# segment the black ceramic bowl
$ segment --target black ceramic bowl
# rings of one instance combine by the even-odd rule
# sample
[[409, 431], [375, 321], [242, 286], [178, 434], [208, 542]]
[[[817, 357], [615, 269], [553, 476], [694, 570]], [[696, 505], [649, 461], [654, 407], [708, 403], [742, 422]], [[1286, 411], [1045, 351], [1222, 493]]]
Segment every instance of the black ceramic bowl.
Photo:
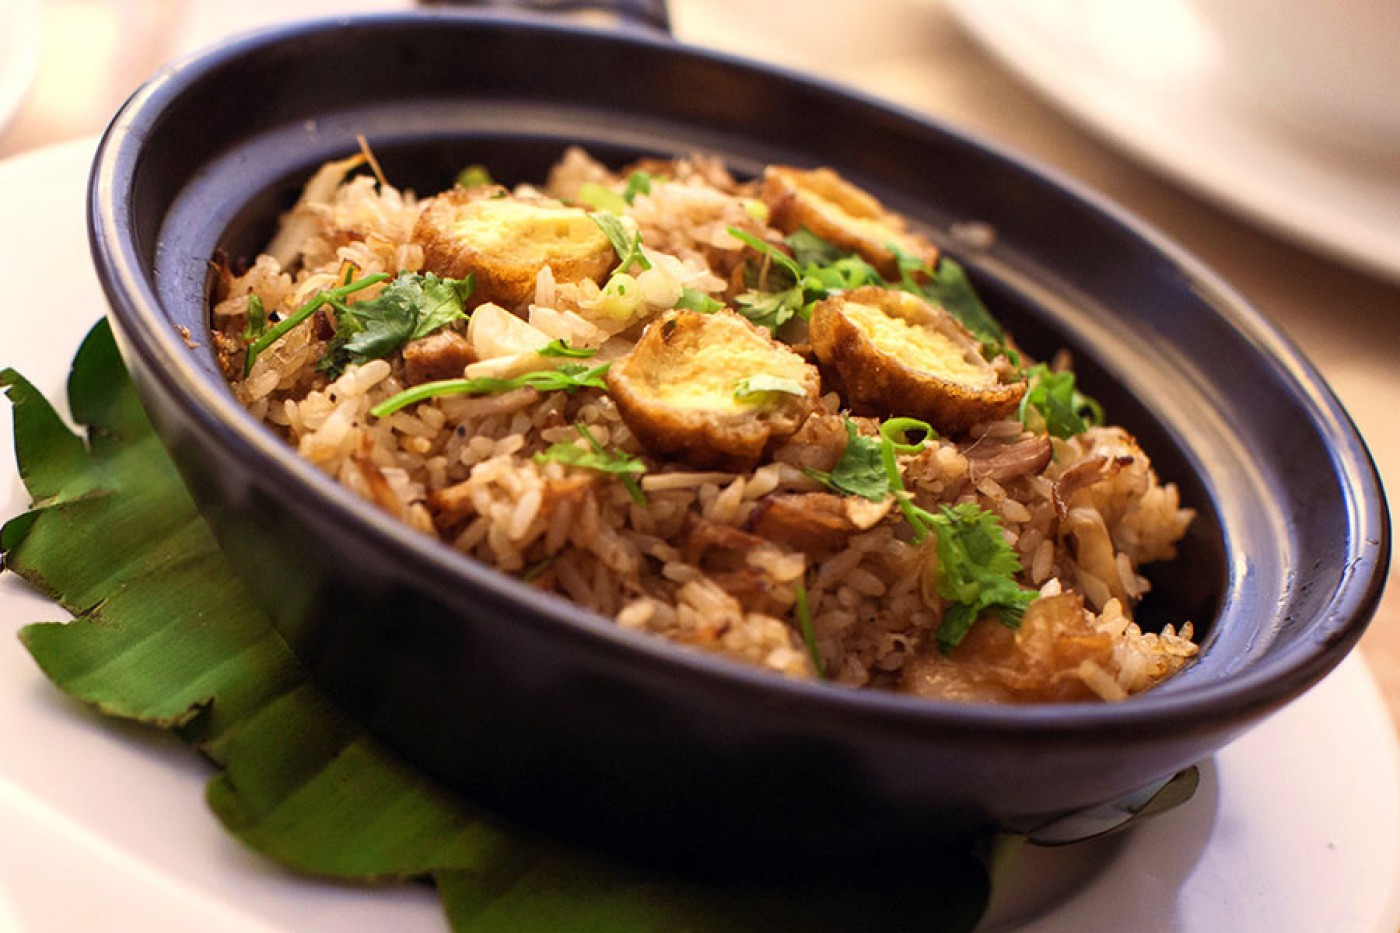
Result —
[[[1324, 676], [1355, 643], [1378, 601], [1390, 543], [1375, 467], [1345, 413], [1308, 363], [1260, 316], [1181, 251], [1089, 192], [941, 125], [807, 78], [687, 47], [639, 30], [607, 31], [483, 15], [417, 13], [296, 25], [236, 40], [164, 70], [134, 96], [107, 131], [91, 178], [91, 242], [123, 353], [152, 417], [228, 554], [319, 683], [364, 724], [442, 782], [515, 817], [630, 851], [682, 861], [715, 858], [833, 860], [905, 855], [997, 827], [1021, 828], [1120, 798], [1198, 761]], [[783, 679], [642, 636], [499, 574], [365, 506], [256, 423], [233, 401], [207, 347], [206, 267], [215, 252], [253, 256], [316, 165], [355, 150], [357, 133], [367, 137], [391, 180], [427, 193], [447, 186], [461, 164], [484, 162], [506, 182], [539, 178], [570, 142], [616, 163], [643, 154], [718, 153], [740, 174], [770, 162], [831, 165], [921, 223], [969, 268], [984, 296], [1032, 354], [1070, 348], [1086, 387], [1138, 438], [1199, 514], [1179, 561], [1158, 573], [1145, 618], [1195, 621], [1204, 646], [1194, 666], [1151, 693], [1117, 705], [954, 705]], [[952, 233], [968, 221], [990, 226], [996, 242], [976, 250]]]

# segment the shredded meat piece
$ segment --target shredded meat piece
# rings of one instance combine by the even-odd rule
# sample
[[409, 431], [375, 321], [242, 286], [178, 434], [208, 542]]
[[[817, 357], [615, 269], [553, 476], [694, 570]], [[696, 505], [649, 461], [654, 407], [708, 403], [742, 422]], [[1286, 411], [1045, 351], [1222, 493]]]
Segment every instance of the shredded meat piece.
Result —
[[1100, 480], [1107, 474], [1107, 459], [1102, 456], [1093, 456], [1085, 458], [1074, 464], [1063, 473], [1055, 483], [1053, 489], [1053, 499], [1058, 517], [1063, 521], [1068, 513], [1068, 500], [1079, 490], [1085, 488]]
[[750, 521], [753, 531], [764, 538], [787, 545], [814, 557], [839, 549], [857, 528], [850, 518], [842, 498], [832, 493], [816, 492], [768, 495], [760, 501]]
[[1034, 435], [1008, 443], [982, 439], [964, 448], [962, 452], [969, 462], [969, 469], [974, 482], [986, 478], [1002, 484], [1021, 476], [1038, 473], [1048, 465], [1052, 456], [1053, 446], [1048, 435]]
[[472, 348], [466, 337], [454, 330], [444, 329], [410, 342], [403, 347], [404, 375], [408, 385], [415, 385], [425, 382], [461, 377], [466, 366], [474, 360]]
[[697, 516], [690, 519], [682, 547], [682, 558], [688, 563], [699, 565], [714, 552], [718, 551], [727, 556], [740, 556], [761, 544], [763, 539], [754, 534], [735, 527]]
[[751, 566], [738, 569], [711, 574], [710, 578], [714, 583], [740, 603], [746, 612], [760, 612], [768, 614], [780, 614], [787, 608], [774, 599], [772, 578]]
[[368, 456], [355, 455], [351, 460], [365, 483], [373, 502], [395, 517], [404, 518], [403, 507], [398, 497], [383, 474]]

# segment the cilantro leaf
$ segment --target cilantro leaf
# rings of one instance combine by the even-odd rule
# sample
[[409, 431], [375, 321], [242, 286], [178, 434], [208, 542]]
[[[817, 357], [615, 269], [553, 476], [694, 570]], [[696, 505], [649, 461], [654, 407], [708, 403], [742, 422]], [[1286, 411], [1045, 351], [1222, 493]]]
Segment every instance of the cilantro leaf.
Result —
[[1029, 385], [1018, 409], [1018, 418], [1027, 429], [1034, 431], [1044, 431], [1056, 437], [1067, 438], [1083, 433], [1090, 427], [1104, 423], [1104, 410], [1096, 400], [1077, 391], [1074, 372], [1068, 370], [1053, 372], [1044, 364], [1037, 364], [1023, 371]]
[[353, 304], [337, 300], [332, 302], [336, 315], [336, 332], [318, 366], [333, 379], [349, 365], [387, 357], [410, 341], [427, 335], [465, 316], [464, 305], [474, 286], [474, 277], [470, 275], [464, 279], [442, 279], [432, 273], [424, 274], [403, 272], [374, 298]]
[[588, 469], [619, 476], [633, 499], [639, 504], [645, 504], [645, 497], [634, 477], [647, 472], [647, 467], [641, 460], [618, 451], [609, 451], [600, 444], [582, 422], [576, 422], [574, 428], [589, 445], [590, 449], [581, 448], [576, 443], [565, 441], [557, 442], [544, 451], [536, 454], [534, 458], [536, 462], [558, 462], [565, 465]]
[[611, 362], [590, 368], [576, 363], [565, 363], [554, 369], [528, 372], [511, 378], [482, 377], [471, 379], [453, 379], [428, 382], [412, 387], [381, 402], [369, 411], [375, 418], [383, 418], [410, 405], [441, 395], [462, 394], [489, 394], [505, 392], [524, 387], [531, 387], [543, 392], [564, 391], [572, 394], [582, 388], [608, 388], [604, 378]]
[[844, 256], [840, 249], [804, 226], [785, 238], [785, 242], [792, 250], [795, 261], [802, 267], [813, 265], [822, 266], [830, 264]]
[[1020, 561], [1002, 533], [998, 517], [974, 503], [968, 502], [952, 506], [942, 505], [938, 514], [925, 513], [935, 535], [935, 545], [938, 561], [935, 584], [938, 594], [949, 604], [936, 635], [939, 647], [945, 653], [960, 643], [975, 622], [985, 614], [992, 613], [999, 622], [1012, 628], [1018, 627], [1025, 610], [1038, 594], [1017, 584], [1014, 576], [1021, 571]]
[[881, 501], [893, 491], [884, 463], [882, 448], [884, 444], [882, 439], [860, 435], [855, 422], [848, 418], [845, 422], [848, 440], [845, 449], [830, 473], [810, 469], [806, 472], [832, 489], [847, 495], [858, 495], [872, 501]]

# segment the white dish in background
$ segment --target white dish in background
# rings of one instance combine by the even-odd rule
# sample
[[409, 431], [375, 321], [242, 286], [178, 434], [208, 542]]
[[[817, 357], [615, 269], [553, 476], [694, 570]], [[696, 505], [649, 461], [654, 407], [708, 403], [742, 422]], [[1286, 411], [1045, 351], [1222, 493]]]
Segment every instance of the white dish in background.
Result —
[[1187, 0], [1129, 3], [1112, 0], [942, 0], [949, 11], [993, 54], [1043, 95], [1092, 129], [1167, 174], [1298, 243], [1400, 283], [1400, 152], [1367, 153], [1343, 140], [1330, 143], [1299, 133], [1232, 90], [1222, 78], [1219, 45]]
[[[1361, 658], [1352, 657], [1320, 686], [1204, 764], [1197, 797], [1177, 811], [1116, 837], [1061, 849], [1031, 850], [984, 928], [999, 931], [1028, 928], [1040, 933], [1133, 928], [1191, 933], [1322, 930], [1344, 933], [1392, 933], [1400, 922], [1400, 751], [1386, 711]], [[0, 578], [0, 882], [0, 922], [30, 933], [86, 929], [335, 930], [441, 930], [446, 926], [433, 893], [424, 885], [372, 888], [334, 885], [297, 877], [247, 852], [221, 828], [202, 798], [209, 770], [197, 755], [166, 735], [101, 720], [50, 687], [14, 635], [23, 624], [59, 618], [60, 611], [7, 574]], [[94, 141], [87, 140], [37, 152], [0, 164], [0, 202], [7, 206], [0, 232], [0, 278], [57, 284], [29, 291], [27, 301], [0, 304], [0, 367], [15, 366], [52, 399], [60, 398], [72, 353], [106, 307], [86, 253], [83, 197]], [[0, 517], [9, 518], [28, 506], [13, 464], [10, 406], [0, 400]]]
[[4, 132], [19, 110], [30, 88], [38, 69], [42, 50], [43, 25], [41, 0], [4, 0], [0, 5], [0, 133]]

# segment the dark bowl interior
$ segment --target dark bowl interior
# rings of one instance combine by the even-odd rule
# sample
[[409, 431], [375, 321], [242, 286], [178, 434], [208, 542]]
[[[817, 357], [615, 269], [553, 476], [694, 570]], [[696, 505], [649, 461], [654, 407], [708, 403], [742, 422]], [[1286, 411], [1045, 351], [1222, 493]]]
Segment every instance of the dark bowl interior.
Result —
[[[343, 706], [411, 760], [451, 786], [516, 817], [635, 854], [694, 862], [718, 855], [826, 860], [903, 856], [998, 826], [1017, 828], [1124, 796], [1197, 761], [1320, 678], [1354, 645], [1379, 598], [1390, 542], [1376, 471], [1346, 415], [1310, 366], [1266, 321], [1179, 250], [1087, 191], [948, 128], [816, 81], [638, 33], [599, 31], [486, 15], [416, 13], [305, 24], [237, 40], [159, 73], [114, 120], [95, 163], [91, 193], [92, 246], [124, 355], [155, 422], [221, 541], [311, 672]], [[428, 193], [444, 188], [465, 163], [486, 163], [504, 181], [539, 180], [568, 143], [618, 165], [640, 154], [716, 153], [741, 175], [770, 162], [831, 165], [916, 220], [969, 268], [985, 299], [1034, 356], [1070, 348], [1083, 386], [1138, 437], [1199, 516], [1177, 562], [1156, 570], [1144, 622], [1194, 620], [1204, 647], [1193, 667], [1149, 694], [1119, 705], [957, 706], [780, 679], [637, 635], [493, 572], [367, 508], [253, 422], [232, 400], [205, 344], [191, 350], [176, 330], [207, 334], [207, 261], [218, 251], [251, 258], [315, 166], [353, 151], [364, 134], [394, 184]], [[975, 247], [955, 233], [967, 221], [990, 226], [995, 242]]]

